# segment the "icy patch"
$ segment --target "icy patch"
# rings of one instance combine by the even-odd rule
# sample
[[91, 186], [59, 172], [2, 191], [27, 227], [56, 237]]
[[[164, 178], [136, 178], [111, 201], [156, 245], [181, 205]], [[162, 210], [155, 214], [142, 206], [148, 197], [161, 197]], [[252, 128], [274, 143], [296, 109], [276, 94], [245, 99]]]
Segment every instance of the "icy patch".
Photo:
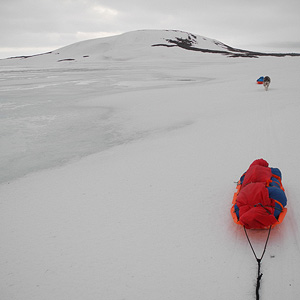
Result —
[[[208, 78], [191, 76], [186, 74], [178, 75], [173, 71], [172, 75], [160, 71], [156, 66], [156, 71], [151, 71], [151, 65], [142, 66], [133, 64], [129, 70], [127, 65], [118, 63], [107, 67], [94, 67], [47, 69], [7, 69], [0, 72], [0, 90], [4, 96], [1, 100], [0, 107], [0, 166], [3, 171], [0, 176], [0, 183], [19, 177], [31, 172], [60, 165], [75, 159], [116, 146], [144, 138], [150, 135], [160, 134], [186, 126], [190, 121], [182, 120], [179, 113], [172, 123], [160, 121], [153, 127], [150, 122], [144, 122], [147, 117], [147, 112], [143, 107], [139, 107], [140, 114], [145, 115], [140, 121], [140, 127], [129, 126], [131, 116], [119, 112], [126, 110], [123, 104], [129, 101], [131, 97], [130, 93], [140, 90], [150, 90], [178, 85], [193, 84], [207, 82]], [[107, 95], [125, 92], [122, 105], [112, 105], [106, 98]], [[138, 103], [129, 105], [134, 109]], [[146, 66], [150, 72], [143, 71]]]

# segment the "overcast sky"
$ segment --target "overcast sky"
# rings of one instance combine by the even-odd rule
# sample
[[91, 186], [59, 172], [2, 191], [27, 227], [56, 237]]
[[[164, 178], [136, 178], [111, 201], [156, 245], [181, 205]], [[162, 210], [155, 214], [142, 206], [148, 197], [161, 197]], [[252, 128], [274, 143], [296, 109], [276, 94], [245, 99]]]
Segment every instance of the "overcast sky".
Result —
[[144, 29], [173, 29], [186, 31], [218, 40], [231, 46], [251, 50], [291, 52], [300, 52], [300, 0], [160, 0], [0, 0], [0, 58], [10, 57], [10, 56], [35, 54], [50, 51], [80, 41], [88, 39], [114, 35], [130, 31]]

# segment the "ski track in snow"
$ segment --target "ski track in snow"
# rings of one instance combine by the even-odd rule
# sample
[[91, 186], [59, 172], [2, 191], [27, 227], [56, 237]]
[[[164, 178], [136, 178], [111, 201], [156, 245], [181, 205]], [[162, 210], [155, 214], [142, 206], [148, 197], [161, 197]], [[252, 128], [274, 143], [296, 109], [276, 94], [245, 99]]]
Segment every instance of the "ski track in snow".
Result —
[[[234, 183], [254, 159], [264, 157], [272, 166], [281, 168], [288, 199], [288, 213], [283, 223], [272, 230], [268, 247], [262, 265], [261, 299], [298, 299], [300, 295], [300, 254], [299, 223], [300, 212], [298, 180], [299, 176], [299, 91], [297, 80], [299, 58], [261, 58], [257, 60], [220, 58], [215, 62], [215, 55], [202, 55], [202, 60], [186, 63], [164, 61], [139, 64], [130, 61], [99, 68], [92, 67], [49, 70], [8, 70], [1, 72], [1, 139], [3, 147], [1, 152], [2, 182], [1, 187], [0, 232], [2, 239], [0, 250], [1, 299], [138, 299], [157, 300], [173, 299], [255, 299], [257, 264], [246, 239], [242, 228], [233, 223], [229, 212], [235, 187]], [[267, 231], [250, 231], [250, 237], [258, 253], [262, 252]], [[267, 93], [254, 80], [267, 72], [273, 81]]]

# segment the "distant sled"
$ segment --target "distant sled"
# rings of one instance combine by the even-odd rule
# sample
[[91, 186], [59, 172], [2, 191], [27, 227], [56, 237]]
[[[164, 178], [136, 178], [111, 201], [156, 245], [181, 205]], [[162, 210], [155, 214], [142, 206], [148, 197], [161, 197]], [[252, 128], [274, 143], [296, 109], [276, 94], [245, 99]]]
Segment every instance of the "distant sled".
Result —
[[263, 84], [264, 80], [264, 76], [262, 76], [257, 79], [257, 84]]
[[281, 171], [277, 168], [270, 168], [268, 162], [263, 159], [258, 159], [253, 162], [245, 173], [243, 174], [238, 182], [232, 201], [231, 214], [234, 222], [248, 229], [266, 229], [274, 227], [282, 222], [287, 212], [287, 200], [284, 189], [282, 185], [282, 178]]

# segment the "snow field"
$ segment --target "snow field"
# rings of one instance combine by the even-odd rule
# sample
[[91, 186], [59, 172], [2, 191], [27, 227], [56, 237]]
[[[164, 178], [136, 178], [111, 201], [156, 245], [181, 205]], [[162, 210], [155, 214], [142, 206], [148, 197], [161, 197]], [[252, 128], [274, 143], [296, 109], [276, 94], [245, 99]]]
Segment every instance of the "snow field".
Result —
[[[126, 62], [122, 66], [137, 72], [129, 72], [127, 78], [114, 79], [111, 72], [106, 77], [118, 88], [107, 94], [104, 87], [92, 83], [77, 91], [77, 102], [75, 123], [80, 120], [80, 109], [105, 107], [111, 112], [104, 125], [114, 129], [108, 133], [110, 140], [105, 148], [93, 147], [88, 156], [77, 159], [71, 156], [68, 164], [53, 163], [50, 169], [36, 171], [1, 185], [0, 233], [2, 238], [0, 253], [2, 299], [107, 299], [163, 299], [254, 299], [257, 265], [242, 228], [233, 223], [229, 212], [235, 187], [234, 183], [254, 159], [264, 157], [272, 166], [281, 168], [288, 199], [288, 213], [283, 223], [272, 230], [268, 247], [262, 265], [261, 299], [297, 299], [300, 295], [298, 266], [300, 262], [298, 185], [299, 165], [298, 87], [296, 82], [299, 58], [230, 59], [213, 55], [200, 54], [202, 60], [186, 64], [162, 61], [145, 65], [145, 71], [135, 69], [135, 62]], [[60, 80], [89, 81], [95, 79], [93, 70], [74, 73]], [[266, 231], [250, 231], [250, 236], [258, 253], [262, 252]], [[63, 101], [70, 101], [69, 95], [74, 92], [74, 84], [64, 89], [60, 87], [49, 90]], [[272, 82], [268, 92], [254, 83], [260, 75], [270, 75]], [[82, 122], [90, 140], [97, 139], [96, 133], [90, 134], [88, 122]], [[47, 89], [43, 89], [32, 98], [38, 100]], [[66, 128], [73, 142], [76, 133]], [[59, 149], [59, 141], [53, 139], [53, 145]], [[80, 147], [81, 143], [75, 140], [73, 148]], [[147, 80], [150, 71], [153, 79]]]

